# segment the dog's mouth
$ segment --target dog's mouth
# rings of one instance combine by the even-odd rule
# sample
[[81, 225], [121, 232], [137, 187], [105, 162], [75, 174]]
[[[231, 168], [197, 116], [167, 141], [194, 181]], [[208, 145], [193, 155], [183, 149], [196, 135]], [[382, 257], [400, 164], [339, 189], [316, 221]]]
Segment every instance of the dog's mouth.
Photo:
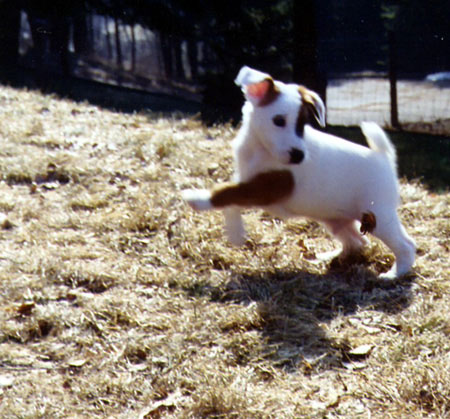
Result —
[[296, 148], [292, 148], [289, 153], [290, 157], [289, 163], [292, 164], [300, 164], [303, 160], [305, 156], [303, 151], [299, 149]]

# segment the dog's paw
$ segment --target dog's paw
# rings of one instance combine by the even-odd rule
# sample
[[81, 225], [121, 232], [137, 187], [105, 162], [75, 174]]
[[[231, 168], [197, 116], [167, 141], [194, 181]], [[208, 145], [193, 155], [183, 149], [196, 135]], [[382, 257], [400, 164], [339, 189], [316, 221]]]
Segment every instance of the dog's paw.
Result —
[[246, 242], [247, 240], [247, 236], [245, 232], [246, 231], [227, 231], [227, 234], [229, 242], [233, 245], [239, 247], [243, 246]]
[[413, 269], [408, 265], [404, 266], [401, 264], [397, 264], [397, 262], [394, 263], [394, 264], [388, 272], [379, 274], [379, 278], [387, 282], [392, 281], [396, 279], [402, 279], [408, 276], [414, 276], [415, 274]]
[[392, 269], [387, 272], [379, 274], [378, 277], [381, 280], [386, 282], [390, 282], [393, 281], [399, 277], [399, 276], [396, 269]]
[[211, 201], [211, 195], [210, 191], [203, 189], [193, 189], [189, 190], [185, 190], [181, 193], [183, 198], [195, 211], [203, 211], [208, 210], [213, 208]]
[[385, 272], [387, 273], [383, 273], [379, 274], [378, 278], [383, 281], [388, 282], [394, 281], [397, 277], [395, 273], [389, 272]]
[[337, 258], [341, 258], [341, 257], [343, 253], [342, 249], [338, 249], [331, 251], [318, 253], [317, 252], [316, 257], [319, 262], [328, 262], [333, 260]]

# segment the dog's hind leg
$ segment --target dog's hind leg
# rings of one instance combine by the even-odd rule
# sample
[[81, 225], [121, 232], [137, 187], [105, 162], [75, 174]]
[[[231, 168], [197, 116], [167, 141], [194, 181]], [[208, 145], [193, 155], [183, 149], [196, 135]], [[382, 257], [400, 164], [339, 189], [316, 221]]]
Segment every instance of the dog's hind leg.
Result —
[[335, 258], [335, 257], [344, 258], [350, 255], [359, 253], [364, 246], [368, 243], [368, 239], [366, 237], [362, 236], [358, 229], [359, 224], [356, 220], [340, 219], [331, 220], [325, 221], [325, 224], [330, 231], [342, 244], [342, 248], [335, 251], [325, 253], [318, 255], [319, 259], [328, 260]]
[[388, 272], [380, 275], [381, 279], [391, 280], [406, 274], [410, 271], [415, 259], [416, 247], [415, 243], [412, 238], [408, 235], [405, 229], [401, 223], [395, 210], [385, 212], [377, 213], [377, 225], [372, 234], [381, 240], [391, 249], [394, 254], [396, 259], [394, 264]]

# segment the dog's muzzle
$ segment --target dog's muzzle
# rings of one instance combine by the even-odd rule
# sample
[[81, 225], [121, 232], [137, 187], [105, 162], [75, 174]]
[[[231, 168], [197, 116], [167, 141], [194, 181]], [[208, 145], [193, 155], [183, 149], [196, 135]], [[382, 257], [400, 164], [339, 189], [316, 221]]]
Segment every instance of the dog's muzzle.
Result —
[[298, 164], [302, 162], [305, 156], [303, 151], [300, 150], [296, 148], [292, 148], [289, 153], [290, 155], [290, 164]]

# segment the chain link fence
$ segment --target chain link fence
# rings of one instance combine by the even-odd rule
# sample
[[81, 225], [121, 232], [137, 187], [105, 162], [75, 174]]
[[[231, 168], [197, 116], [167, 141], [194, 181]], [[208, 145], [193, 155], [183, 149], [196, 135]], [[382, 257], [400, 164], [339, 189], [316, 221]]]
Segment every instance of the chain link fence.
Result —
[[[327, 86], [327, 107], [328, 111], [327, 122], [332, 125], [341, 125], [346, 126], [357, 125], [362, 121], [367, 120], [374, 121], [389, 128], [394, 125], [391, 120], [391, 105], [390, 84], [388, 76], [376, 76], [360, 75], [349, 77], [338, 77], [330, 79]], [[445, 81], [446, 74], [441, 74], [424, 80], [400, 80], [396, 82], [397, 96], [397, 111], [399, 127], [407, 131], [422, 132], [440, 135], [450, 135], [450, 81]]]

